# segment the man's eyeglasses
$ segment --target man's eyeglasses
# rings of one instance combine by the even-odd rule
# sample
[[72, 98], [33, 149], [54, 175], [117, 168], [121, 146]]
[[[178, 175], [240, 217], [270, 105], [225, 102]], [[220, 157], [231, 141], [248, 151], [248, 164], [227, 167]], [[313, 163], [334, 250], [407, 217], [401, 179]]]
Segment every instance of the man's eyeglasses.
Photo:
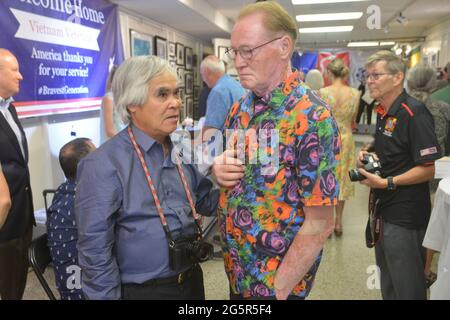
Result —
[[370, 74], [365, 74], [365, 79], [368, 80], [372, 80], [376, 81], [380, 79], [379, 78], [383, 75], [394, 75], [391, 73], [372, 73]]
[[253, 51], [257, 49], [266, 45], [274, 41], [281, 39], [283, 37], [278, 37], [260, 45], [253, 48], [251, 48], [247, 46], [243, 46], [237, 49], [232, 48], [228, 48], [225, 53], [232, 59], [235, 59], [238, 53], [240, 54], [241, 58], [245, 59], [246, 60], [250, 60], [253, 56]]

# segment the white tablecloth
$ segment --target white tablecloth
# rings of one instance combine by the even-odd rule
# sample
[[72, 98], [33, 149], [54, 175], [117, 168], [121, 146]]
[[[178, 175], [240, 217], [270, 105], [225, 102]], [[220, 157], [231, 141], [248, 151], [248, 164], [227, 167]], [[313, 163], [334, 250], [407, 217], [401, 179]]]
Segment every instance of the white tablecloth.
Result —
[[442, 300], [440, 299], [450, 300], [450, 179], [444, 179], [439, 182], [439, 187], [436, 193], [434, 206], [429, 223], [423, 244], [424, 247], [440, 252], [440, 256], [438, 264], [437, 281], [430, 287], [430, 299], [435, 300]]

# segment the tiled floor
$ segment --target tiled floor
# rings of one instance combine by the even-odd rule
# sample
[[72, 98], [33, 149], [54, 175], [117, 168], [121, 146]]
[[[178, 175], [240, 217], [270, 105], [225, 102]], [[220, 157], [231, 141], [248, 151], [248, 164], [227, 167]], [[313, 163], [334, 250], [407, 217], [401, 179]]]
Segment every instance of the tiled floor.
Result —
[[[318, 272], [315, 285], [308, 299], [381, 299], [380, 291], [376, 287], [376, 281], [373, 281], [375, 259], [373, 250], [365, 247], [364, 232], [367, 220], [367, 212], [368, 190], [363, 186], [357, 183], [355, 197], [346, 203], [344, 214], [343, 233], [342, 237], [338, 238], [334, 236], [327, 241], [324, 252], [323, 259]], [[206, 299], [228, 299], [228, 283], [224, 271], [222, 260], [212, 260], [203, 264], [206, 295]], [[46, 295], [32, 272], [30, 272], [24, 299], [46, 299]], [[45, 273], [54, 289], [54, 283], [52, 269]], [[368, 140], [366, 136], [360, 136], [358, 141], [363, 142]]]

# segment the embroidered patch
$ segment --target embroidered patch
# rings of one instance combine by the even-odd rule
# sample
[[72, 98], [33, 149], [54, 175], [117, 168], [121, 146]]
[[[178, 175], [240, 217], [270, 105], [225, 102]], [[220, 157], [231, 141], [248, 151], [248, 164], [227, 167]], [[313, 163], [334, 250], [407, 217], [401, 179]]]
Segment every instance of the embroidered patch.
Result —
[[392, 134], [395, 129], [396, 123], [397, 123], [397, 119], [394, 117], [388, 117], [386, 120], [385, 129], [383, 133], [383, 134], [387, 136], [392, 137]]
[[425, 156], [434, 154], [438, 152], [436, 147], [431, 147], [431, 148], [420, 150], [420, 154], [422, 157]]

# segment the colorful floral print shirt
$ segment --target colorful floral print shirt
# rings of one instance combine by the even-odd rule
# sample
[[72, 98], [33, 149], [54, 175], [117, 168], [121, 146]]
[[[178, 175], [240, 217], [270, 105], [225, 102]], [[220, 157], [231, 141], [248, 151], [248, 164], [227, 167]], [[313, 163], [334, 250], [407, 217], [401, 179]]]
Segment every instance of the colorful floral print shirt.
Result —
[[[259, 150], [258, 156], [264, 159], [263, 153], [278, 154], [279, 163], [275, 167], [262, 162], [246, 161], [245, 168], [245, 176], [234, 188], [221, 190], [219, 215], [221, 232], [224, 243], [224, 263], [231, 287], [235, 294], [240, 294], [244, 297], [274, 297], [274, 276], [279, 265], [304, 221], [304, 207], [313, 206], [329, 206], [336, 205], [339, 192], [336, 176], [336, 166], [339, 160], [340, 140], [337, 126], [328, 106], [300, 81], [298, 72], [294, 72], [264, 100], [250, 93], [232, 107], [225, 123], [225, 130], [253, 130], [269, 140], [261, 153], [261, 148], [252, 148]], [[304, 278], [294, 289], [291, 295], [306, 297], [310, 292], [321, 258], [321, 253]], [[266, 130], [277, 130], [279, 145], [274, 145], [273, 141], [276, 135]], [[246, 144], [246, 153], [250, 149]]]

